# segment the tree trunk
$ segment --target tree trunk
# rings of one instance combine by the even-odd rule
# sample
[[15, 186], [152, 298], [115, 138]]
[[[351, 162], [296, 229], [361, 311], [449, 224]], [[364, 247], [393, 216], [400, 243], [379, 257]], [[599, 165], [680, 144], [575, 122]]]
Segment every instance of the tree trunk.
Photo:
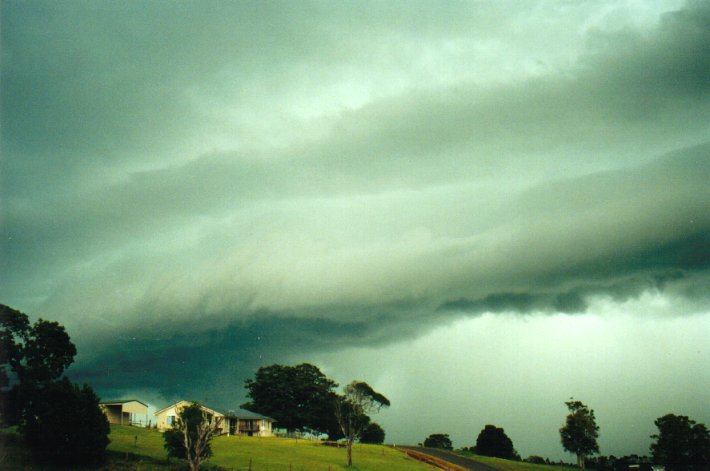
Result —
[[585, 460], [583, 455], [577, 455], [577, 464], [580, 469], [585, 469]]
[[350, 437], [348, 437], [347, 442], [347, 465], [348, 467], [352, 467], [352, 451], [353, 439]]

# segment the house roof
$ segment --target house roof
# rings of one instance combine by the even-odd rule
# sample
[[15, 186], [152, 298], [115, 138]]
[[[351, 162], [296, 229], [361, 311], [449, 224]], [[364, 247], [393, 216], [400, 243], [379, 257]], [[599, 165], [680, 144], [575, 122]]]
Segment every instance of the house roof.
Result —
[[[161, 409], [156, 411], [154, 414], [156, 416], [160, 414], [162, 412], [170, 408], [178, 405], [179, 404], [184, 403], [188, 405], [192, 403], [194, 401], [189, 401], [181, 400], [173, 403]], [[200, 404], [201, 407], [209, 412], [221, 415], [225, 415], [222, 412], [208, 407], [203, 404]]]
[[227, 417], [232, 417], [240, 419], [250, 419], [267, 420], [272, 422], [276, 422], [276, 420], [270, 417], [259, 414], [245, 409], [238, 408], [236, 409], [215, 409]]
[[112, 400], [102, 401], [101, 400], [100, 405], [116, 405], [123, 404], [131, 402], [137, 402], [141, 404], [146, 407], [148, 407], [149, 406], [141, 401], [134, 399], [123, 399], [121, 400]]
[[[226, 417], [231, 417], [241, 419], [248, 419], [267, 420], [273, 422], [277, 422], [275, 419], [247, 410], [239, 408], [235, 409], [221, 409], [208, 407], [203, 404], [200, 404], [202, 408], [214, 413], [222, 415]], [[155, 412], [156, 417], [162, 412], [181, 403], [190, 404], [190, 401], [179, 400]]]

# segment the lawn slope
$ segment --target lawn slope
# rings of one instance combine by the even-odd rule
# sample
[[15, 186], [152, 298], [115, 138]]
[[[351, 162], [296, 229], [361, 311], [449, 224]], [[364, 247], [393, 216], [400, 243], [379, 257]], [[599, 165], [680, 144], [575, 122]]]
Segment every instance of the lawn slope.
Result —
[[[252, 471], [268, 470], [273, 471], [328, 471], [344, 470], [365, 471], [386, 471], [431, 470], [432, 468], [386, 446], [355, 444], [353, 451], [353, 468], [346, 468], [346, 449], [324, 446], [318, 441], [273, 438], [222, 436], [214, 439], [212, 443], [213, 456], [207, 463], [229, 470], [248, 470], [251, 462]], [[166, 458], [162, 433], [152, 430], [134, 427], [111, 425], [111, 431], [109, 449], [115, 455], [124, 455], [149, 458], [154, 466], [161, 466]]]
[[490, 457], [472, 454], [467, 452], [455, 452], [458, 454], [472, 460], [488, 466], [500, 471], [579, 471], [578, 468], [563, 466], [559, 466], [535, 464]]

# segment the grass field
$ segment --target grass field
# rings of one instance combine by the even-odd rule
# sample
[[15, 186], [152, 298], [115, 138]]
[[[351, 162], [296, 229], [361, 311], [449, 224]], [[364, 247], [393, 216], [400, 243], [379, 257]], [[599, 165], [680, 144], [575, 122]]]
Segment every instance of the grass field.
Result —
[[512, 461], [503, 459], [469, 454], [471, 453], [458, 453], [461, 455], [494, 468], [500, 471], [580, 471], [576, 468], [563, 466], [556, 466], [535, 464], [516, 461]]
[[[223, 436], [212, 440], [213, 456], [208, 463], [229, 470], [247, 470], [251, 464], [252, 471], [325, 471], [346, 470], [346, 449], [323, 446], [317, 441], [271, 438]], [[159, 466], [167, 466], [164, 462], [166, 455], [163, 446], [163, 437], [160, 432], [133, 427], [121, 426], [111, 426], [111, 443], [108, 448], [115, 455], [139, 456], [148, 458], [154, 462], [146, 462], [144, 466], [153, 465], [157, 471]], [[353, 452], [353, 471], [380, 471], [431, 470], [431, 467], [410, 458], [398, 451], [384, 446], [355, 444]]]
[[[353, 452], [354, 467], [346, 468], [346, 449], [325, 446], [316, 441], [275, 438], [241, 437], [223, 437], [213, 439], [213, 457], [206, 463], [205, 470], [241, 471], [250, 469], [254, 471], [327, 471], [345, 470], [360, 471], [405, 471], [430, 470], [434, 468], [408, 457], [404, 453], [387, 446], [355, 444]], [[177, 471], [186, 469], [186, 464], [177, 460], [167, 460], [162, 433], [149, 429], [135, 427], [112, 425], [107, 463], [98, 469], [102, 471]], [[33, 464], [20, 436], [12, 430], [0, 430], [0, 470], [55, 471], [57, 468], [45, 468]], [[575, 469], [531, 464], [477, 456], [465, 455], [501, 471], [567, 471]]]

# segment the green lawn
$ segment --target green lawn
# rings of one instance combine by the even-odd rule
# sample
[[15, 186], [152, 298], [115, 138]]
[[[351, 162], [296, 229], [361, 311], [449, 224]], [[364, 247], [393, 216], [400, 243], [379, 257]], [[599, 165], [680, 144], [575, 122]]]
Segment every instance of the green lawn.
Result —
[[464, 452], [458, 452], [456, 453], [501, 471], [579, 471], [578, 468], [559, 466], [544, 465], [521, 462], [483, 456], [473, 454]]
[[[271, 438], [223, 436], [214, 439], [212, 443], [213, 455], [208, 464], [235, 471], [249, 469], [250, 462], [253, 471], [286, 471], [309, 471], [346, 470], [346, 449], [323, 446], [318, 441]], [[163, 434], [157, 431], [134, 427], [111, 425], [111, 442], [108, 448], [114, 456], [134, 456], [147, 457], [151, 461], [145, 461], [145, 466], [155, 466], [156, 470], [163, 469], [166, 453], [163, 447]], [[432, 468], [409, 457], [398, 451], [384, 446], [355, 444], [353, 452], [353, 471], [382, 471], [431, 470]]]
[[[207, 462], [206, 470], [215, 469], [230, 471], [249, 470], [250, 462], [252, 471], [346, 471], [346, 449], [323, 446], [316, 441], [275, 438], [241, 437], [223, 437], [213, 439], [214, 456]], [[154, 430], [135, 427], [111, 425], [108, 462], [99, 469], [105, 471], [175, 471], [187, 469], [185, 463], [176, 460], [168, 461], [163, 446], [163, 434]], [[388, 471], [430, 470], [434, 468], [408, 457], [399, 451], [386, 446], [354, 444], [352, 471]], [[32, 464], [20, 437], [13, 429], [0, 430], [0, 469], [21, 469], [27, 471], [39, 471], [46, 469]], [[537, 465], [466, 454], [465, 455], [501, 471], [570, 471], [576, 468]]]

